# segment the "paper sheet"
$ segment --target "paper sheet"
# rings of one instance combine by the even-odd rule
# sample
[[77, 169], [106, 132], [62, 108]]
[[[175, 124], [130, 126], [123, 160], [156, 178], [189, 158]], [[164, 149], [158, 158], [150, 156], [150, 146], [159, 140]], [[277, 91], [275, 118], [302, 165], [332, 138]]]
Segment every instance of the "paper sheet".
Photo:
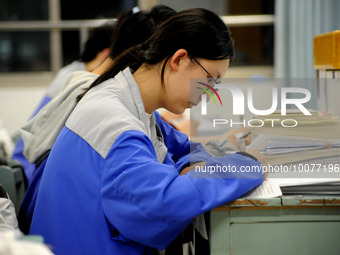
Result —
[[243, 197], [248, 198], [271, 198], [279, 196], [283, 195], [282, 194], [280, 187], [277, 183], [273, 182], [269, 179], [267, 179], [263, 181], [263, 183], [243, 196]]

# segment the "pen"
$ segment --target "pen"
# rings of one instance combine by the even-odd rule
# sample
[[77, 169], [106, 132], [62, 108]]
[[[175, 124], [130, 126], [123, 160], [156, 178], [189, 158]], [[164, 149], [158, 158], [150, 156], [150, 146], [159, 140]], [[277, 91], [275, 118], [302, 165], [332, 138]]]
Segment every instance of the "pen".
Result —
[[238, 145], [241, 152], [246, 152], [246, 148], [245, 139], [251, 134], [250, 130], [249, 132], [245, 134], [241, 133], [237, 133], [236, 136], [236, 137], [238, 141]]

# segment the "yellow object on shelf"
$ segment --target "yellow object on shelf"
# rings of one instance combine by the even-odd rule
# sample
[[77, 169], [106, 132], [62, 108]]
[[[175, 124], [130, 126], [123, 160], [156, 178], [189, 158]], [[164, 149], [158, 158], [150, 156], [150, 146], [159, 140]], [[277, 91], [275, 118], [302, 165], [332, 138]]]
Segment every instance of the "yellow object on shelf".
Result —
[[340, 29], [332, 32], [318, 35], [314, 37], [314, 68], [319, 70], [332, 69], [340, 69]]

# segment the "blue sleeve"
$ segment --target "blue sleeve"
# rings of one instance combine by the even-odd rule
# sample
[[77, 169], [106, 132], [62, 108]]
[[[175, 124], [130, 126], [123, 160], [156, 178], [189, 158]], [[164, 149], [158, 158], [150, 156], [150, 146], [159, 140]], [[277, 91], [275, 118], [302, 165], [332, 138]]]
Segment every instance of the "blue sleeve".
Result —
[[36, 169], [35, 164], [31, 164], [25, 157], [23, 154], [24, 146], [24, 144], [22, 138], [20, 137], [16, 144], [11, 158], [14, 160], [15, 160], [19, 161], [22, 166], [24, 170], [24, 171], [27, 181], [28, 186], [31, 183], [33, 175]]
[[[28, 185], [30, 184], [36, 168], [35, 164], [31, 164], [25, 157], [23, 154], [24, 146], [24, 144], [22, 138], [20, 137], [16, 144], [11, 158], [20, 162], [24, 170], [27, 179]], [[41, 101], [38, 106], [35, 110], [30, 118], [30, 119], [34, 117], [50, 100], [51, 102], [51, 98], [47, 96], [45, 96]]]
[[[180, 176], [174, 165], [158, 163], [152, 143], [145, 134], [139, 131], [127, 131], [120, 135], [112, 147], [106, 158], [102, 173], [101, 190], [103, 209], [109, 223], [118, 230], [122, 237], [152, 247], [163, 249], [191, 222], [192, 218], [225, 203], [238, 198], [245, 193], [260, 184], [263, 180], [263, 174], [259, 173], [220, 175], [211, 175], [207, 178], [193, 178], [190, 173]], [[262, 167], [259, 162], [248, 157], [238, 154], [217, 158], [209, 158], [206, 166], [227, 165], [232, 165], [239, 169], [242, 165]]]
[[202, 144], [193, 142], [189, 140], [187, 135], [177, 130], [170, 125], [168, 123], [161, 119], [160, 115], [156, 111], [155, 114], [156, 121], [160, 128], [162, 132], [164, 139], [165, 144], [169, 151], [173, 155], [172, 159], [177, 163], [178, 169], [180, 169], [189, 164], [190, 162], [195, 163], [201, 161], [205, 161], [212, 157], [205, 149]]

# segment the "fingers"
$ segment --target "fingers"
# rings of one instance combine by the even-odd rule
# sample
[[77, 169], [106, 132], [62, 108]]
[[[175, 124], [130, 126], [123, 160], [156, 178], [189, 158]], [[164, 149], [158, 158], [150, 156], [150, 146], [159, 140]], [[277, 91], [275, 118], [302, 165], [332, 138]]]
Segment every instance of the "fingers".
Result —
[[231, 143], [238, 149], [239, 149], [238, 143], [237, 139], [235, 135], [229, 135], [227, 138], [227, 140]]
[[251, 133], [250, 135], [246, 137], [245, 141], [246, 145], [249, 145], [251, 143], [253, 139], [253, 135]]

